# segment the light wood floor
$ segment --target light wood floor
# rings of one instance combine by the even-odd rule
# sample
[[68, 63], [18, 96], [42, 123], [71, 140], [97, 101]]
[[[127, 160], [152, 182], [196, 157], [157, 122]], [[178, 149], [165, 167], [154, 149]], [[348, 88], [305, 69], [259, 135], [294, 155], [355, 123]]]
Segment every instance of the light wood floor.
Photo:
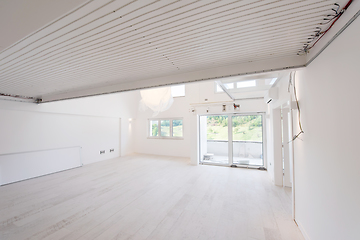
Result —
[[188, 159], [142, 155], [133, 155], [95, 163], [83, 167], [25, 181], [0, 187], [0, 239], [52, 239], [159, 239], [264, 239], [289, 240], [304, 239], [291, 217], [291, 190], [273, 186], [266, 171], [212, 166], [201, 166], [195, 167], [188, 164]]

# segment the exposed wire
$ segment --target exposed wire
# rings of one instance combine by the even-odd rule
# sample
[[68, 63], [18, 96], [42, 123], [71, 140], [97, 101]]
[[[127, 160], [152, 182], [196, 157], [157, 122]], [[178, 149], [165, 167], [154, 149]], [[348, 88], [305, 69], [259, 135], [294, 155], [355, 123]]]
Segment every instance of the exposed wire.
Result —
[[290, 76], [288, 86], [288, 93], [290, 93], [290, 88], [292, 84], [292, 77], [290, 72]]
[[315, 34], [308, 38], [308, 42], [304, 44], [303, 49], [300, 50], [298, 54], [299, 55], [302, 53], [308, 53], [310, 49], [312, 49], [325, 34], [332, 28], [335, 23], [349, 7], [353, 0], [349, 0], [347, 4], [339, 11], [340, 7], [341, 6], [337, 3], [333, 4], [338, 7], [337, 8], [337, 9], [332, 8], [331, 10], [333, 10], [335, 14], [331, 14], [327, 15], [327, 17], [323, 19], [325, 22], [320, 23], [320, 25], [325, 25], [330, 24], [330, 25], [327, 29], [323, 31], [320, 27], [317, 27], [317, 31], [316, 29]]
[[300, 131], [298, 134], [294, 135], [294, 138], [293, 136], [292, 141], [296, 140], [300, 135], [304, 133], [303, 128], [302, 130], [301, 119], [301, 113], [299, 103], [297, 97], [296, 89], [295, 74], [296, 72], [292, 73], [290, 73], [290, 84], [292, 81], [294, 91], [294, 95], [297, 107], [298, 113], [298, 123]]
[[19, 99], [28, 100], [32, 100], [36, 103], [38, 103], [42, 102], [42, 99], [38, 98], [24, 96], [20, 95], [8, 94], [4, 93], [0, 93], [0, 96], [3, 97], [7, 97]]

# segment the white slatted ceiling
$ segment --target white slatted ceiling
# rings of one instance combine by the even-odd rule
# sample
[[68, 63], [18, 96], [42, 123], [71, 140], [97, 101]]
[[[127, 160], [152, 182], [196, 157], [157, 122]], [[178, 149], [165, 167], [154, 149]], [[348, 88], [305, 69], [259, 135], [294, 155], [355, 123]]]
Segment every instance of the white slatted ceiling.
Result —
[[256, 1], [250, 0], [206, 0], [200, 1], [190, 0], [172, 1], [168, 0], [136, 1], [114, 0], [110, 1], [90, 1], [4, 50], [0, 54], [0, 92], [34, 97], [119, 83], [226, 65], [296, 55], [303, 45], [326, 15], [332, 13], [331, 8], [335, 1], [323, 0], [309, 0], [305, 1], [275, 0]]

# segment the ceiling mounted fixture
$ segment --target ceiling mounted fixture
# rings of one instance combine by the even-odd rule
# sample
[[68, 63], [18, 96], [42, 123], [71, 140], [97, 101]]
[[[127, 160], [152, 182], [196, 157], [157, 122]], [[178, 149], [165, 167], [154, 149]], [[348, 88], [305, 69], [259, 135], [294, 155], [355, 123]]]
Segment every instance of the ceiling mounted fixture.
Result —
[[141, 98], [140, 104], [143, 110], [147, 108], [149, 108], [154, 112], [153, 115], [154, 116], [158, 115], [161, 112], [163, 112], [169, 109], [173, 103], [173, 98], [171, 94], [171, 87], [161, 87], [163, 88], [158, 88], [142, 90], [140, 92]]

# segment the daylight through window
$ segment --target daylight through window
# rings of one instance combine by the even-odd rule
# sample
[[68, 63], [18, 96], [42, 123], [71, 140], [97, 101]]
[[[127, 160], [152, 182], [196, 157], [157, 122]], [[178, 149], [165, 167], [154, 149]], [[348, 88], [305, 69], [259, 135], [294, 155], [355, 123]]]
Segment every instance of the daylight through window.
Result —
[[185, 85], [183, 84], [184, 85], [179, 85], [171, 86], [171, 92], [173, 97], [184, 97], [185, 95]]
[[183, 119], [179, 118], [174, 118], [172, 119], [149, 119], [149, 137], [152, 138], [183, 138]]

